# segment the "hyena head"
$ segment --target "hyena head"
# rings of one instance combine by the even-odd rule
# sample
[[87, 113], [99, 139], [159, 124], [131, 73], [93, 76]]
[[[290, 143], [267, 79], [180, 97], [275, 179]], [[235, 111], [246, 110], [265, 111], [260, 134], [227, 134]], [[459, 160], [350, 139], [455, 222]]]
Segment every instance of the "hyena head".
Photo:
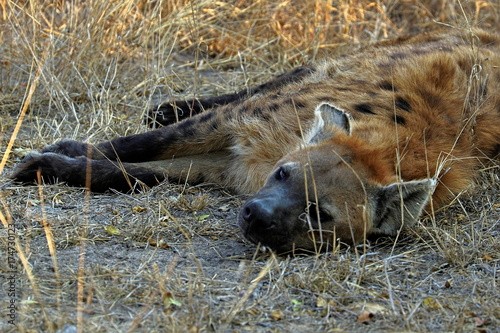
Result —
[[395, 235], [402, 227], [413, 224], [421, 214], [428, 201], [434, 187], [434, 181], [429, 179], [405, 182], [396, 182], [395, 170], [390, 170], [390, 164], [379, 161], [376, 149], [371, 149], [366, 143], [352, 135], [351, 121], [348, 114], [328, 104], [321, 104], [316, 110], [316, 120], [312, 131], [308, 136], [306, 146], [284, 157], [276, 164], [265, 185], [242, 208], [239, 218], [239, 225], [245, 237], [251, 241], [273, 249], [281, 253], [294, 250], [318, 251], [327, 249], [338, 239], [346, 243], [355, 244], [371, 235]]

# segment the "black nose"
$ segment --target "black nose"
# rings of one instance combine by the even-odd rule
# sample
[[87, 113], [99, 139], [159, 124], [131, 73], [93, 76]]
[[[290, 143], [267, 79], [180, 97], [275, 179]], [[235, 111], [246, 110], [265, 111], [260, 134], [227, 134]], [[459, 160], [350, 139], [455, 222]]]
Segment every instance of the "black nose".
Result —
[[266, 229], [272, 228], [274, 226], [273, 219], [273, 209], [267, 200], [261, 200], [257, 199], [249, 202], [242, 208], [241, 216], [248, 224], [251, 228]]

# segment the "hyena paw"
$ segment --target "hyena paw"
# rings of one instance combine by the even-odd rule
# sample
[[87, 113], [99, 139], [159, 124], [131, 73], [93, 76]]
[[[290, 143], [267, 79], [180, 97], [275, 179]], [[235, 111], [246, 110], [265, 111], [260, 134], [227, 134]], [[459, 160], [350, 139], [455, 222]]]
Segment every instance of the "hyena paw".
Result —
[[23, 183], [30, 183], [37, 180], [37, 172], [43, 168], [44, 173], [50, 170], [46, 168], [47, 164], [46, 158], [43, 154], [36, 152], [32, 152], [23, 158], [23, 159], [16, 167], [14, 171], [10, 176], [13, 180]]
[[65, 180], [64, 175], [74, 173], [74, 166], [80, 164], [79, 160], [84, 158], [76, 159], [54, 153], [45, 153], [31, 152], [17, 165], [14, 171], [10, 176], [11, 179], [23, 183], [31, 183], [37, 180], [37, 173], [40, 172], [45, 181], [52, 183], [58, 180]]
[[89, 152], [89, 144], [71, 140], [64, 140], [48, 146], [42, 149], [42, 153], [54, 153], [63, 155], [71, 157], [87, 156]]
[[177, 101], [173, 102], [166, 102], [155, 107], [151, 108], [145, 116], [144, 120], [146, 124], [150, 127], [157, 127], [158, 125], [165, 126], [172, 124], [189, 117], [191, 113], [191, 106], [185, 101]]

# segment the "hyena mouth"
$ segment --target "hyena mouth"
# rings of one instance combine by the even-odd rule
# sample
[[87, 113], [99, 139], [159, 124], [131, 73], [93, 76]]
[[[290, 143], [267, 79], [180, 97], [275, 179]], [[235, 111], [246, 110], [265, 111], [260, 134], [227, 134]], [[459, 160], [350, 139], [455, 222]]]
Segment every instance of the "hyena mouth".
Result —
[[255, 244], [260, 244], [268, 248], [275, 250], [281, 247], [287, 243], [289, 239], [285, 230], [280, 230], [276, 222], [266, 222], [264, 228], [257, 220], [257, 223], [251, 223], [256, 221], [250, 221], [245, 213], [244, 209], [240, 212], [239, 221], [239, 226], [242, 233], [245, 238], [249, 241]]

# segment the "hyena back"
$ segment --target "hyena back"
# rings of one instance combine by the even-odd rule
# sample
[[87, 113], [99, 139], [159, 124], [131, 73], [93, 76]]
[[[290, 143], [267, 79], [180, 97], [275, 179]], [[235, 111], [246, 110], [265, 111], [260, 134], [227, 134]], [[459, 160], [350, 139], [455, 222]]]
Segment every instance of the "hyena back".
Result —
[[[338, 239], [352, 244], [374, 235], [395, 235], [402, 227], [414, 224], [426, 207], [444, 205], [469, 185], [480, 166], [497, 158], [500, 148], [500, 38], [482, 31], [439, 30], [372, 46], [351, 55], [325, 61], [315, 66], [300, 68], [247, 92], [196, 101], [168, 103], [152, 110], [149, 117], [168, 126], [147, 133], [123, 137], [94, 145], [70, 141], [62, 141], [26, 156], [11, 177], [20, 181], [33, 181], [39, 169], [46, 180], [56, 179], [77, 186], [86, 186], [88, 177], [91, 190], [104, 191], [110, 188], [127, 191], [140, 184], [152, 186], [168, 178], [198, 183], [205, 182], [220, 184], [241, 193], [256, 193], [241, 210], [239, 220], [240, 229], [248, 239], [281, 252], [297, 249], [313, 250], [324, 249]], [[175, 118], [191, 113], [197, 115], [175, 123]]]

